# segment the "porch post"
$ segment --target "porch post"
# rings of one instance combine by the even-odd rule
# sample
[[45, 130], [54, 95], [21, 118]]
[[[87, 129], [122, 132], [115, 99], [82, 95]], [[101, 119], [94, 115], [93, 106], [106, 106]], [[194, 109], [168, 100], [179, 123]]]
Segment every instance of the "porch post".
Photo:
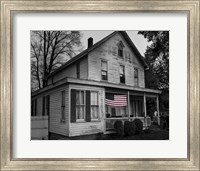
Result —
[[146, 93], [144, 93], [144, 125], [147, 126], [147, 120], [146, 115], [147, 117], [146, 104]]
[[144, 93], [144, 116], [146, 117], [147, 116], [146, 103], [146, 93]]
[[130, 119], [130, 94], [128, 90], [128, 119]]
[[158, 125], [160, 125], [160, 117], [159, 104], [159, 98], [158, 94], [156, 98], [157, 100], [157, 107], [158, 119]]

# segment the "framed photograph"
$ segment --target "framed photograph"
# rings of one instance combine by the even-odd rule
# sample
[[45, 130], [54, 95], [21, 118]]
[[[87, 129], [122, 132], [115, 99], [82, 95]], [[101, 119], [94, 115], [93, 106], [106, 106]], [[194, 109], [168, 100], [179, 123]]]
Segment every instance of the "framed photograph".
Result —
[[163, 1], [73, 1], [7, 1], [1, 0], [1, 6], [1, 129], [1, 170], [200, 170], [199, 158], [200, 144], [199, 122], [199, 1]]

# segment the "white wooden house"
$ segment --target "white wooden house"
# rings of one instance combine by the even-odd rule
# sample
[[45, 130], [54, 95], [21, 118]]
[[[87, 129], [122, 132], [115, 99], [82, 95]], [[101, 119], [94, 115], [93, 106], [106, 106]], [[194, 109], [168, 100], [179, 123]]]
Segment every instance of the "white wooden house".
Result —
[[[101, 132], [105, 133], [112, 128], [115, 121], [119, 119], [122, 120], [131, 120], [135, 118], [140, 118], [144, 124], [150, 124], [150, 118], [145, 115], [147, 115], [146, 106], [146, 97], [152, 97], [157, 99], [157, 111], [159, 116], [159, 110], [158, 97], [161, 92], [157, 90], [149, 89], [145, 88], [145, 71], [148, 67], [143, 58], [125, 31], [116, 31], [94, 44], [92, 38], [88, 38], [88, 48], [67, 62], [62, 66], [48, 76], [48, 86], [33, 93], [32, 94], [32, 116], [49, 115], [49, 132], [66, 136], [74, 136], [98, 133]], [[106, 105], [106, 99], [110, 99], [116, 95], [125, 95], [127, 103], [127, 105], [117, 106]]]

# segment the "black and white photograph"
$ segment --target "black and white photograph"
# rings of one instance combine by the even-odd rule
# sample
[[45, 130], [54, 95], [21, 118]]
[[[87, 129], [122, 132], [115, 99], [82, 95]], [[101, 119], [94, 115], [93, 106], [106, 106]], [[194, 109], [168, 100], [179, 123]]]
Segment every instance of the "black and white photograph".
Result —
[[30, 35], [31, 89], [31, 140], [169, 140], [169, 52], [169, 36], [170, 32], [167, 30], [126, 30], [122, 31], [114, 30], [78, 30], [73, 31], [69, 30], [31, 30]]

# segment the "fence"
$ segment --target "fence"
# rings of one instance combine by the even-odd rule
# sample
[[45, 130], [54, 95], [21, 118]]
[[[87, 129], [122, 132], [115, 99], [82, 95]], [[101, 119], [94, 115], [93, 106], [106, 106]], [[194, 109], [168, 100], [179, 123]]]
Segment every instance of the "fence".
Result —
[[31, 140], [41, 140], [48, 139], [48, 116], [33, 116], [35, 117], [31, 117]]

